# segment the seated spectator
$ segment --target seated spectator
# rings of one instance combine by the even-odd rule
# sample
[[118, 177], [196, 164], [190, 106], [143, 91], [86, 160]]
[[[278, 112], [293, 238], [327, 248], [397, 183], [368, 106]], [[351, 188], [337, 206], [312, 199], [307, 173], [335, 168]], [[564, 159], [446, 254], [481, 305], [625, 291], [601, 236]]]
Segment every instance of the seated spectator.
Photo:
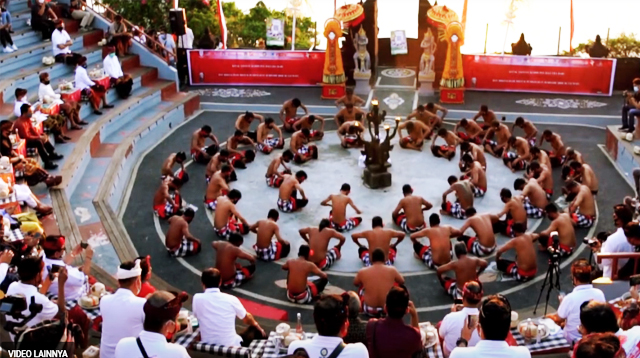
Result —
[[4, 53], [10, 53], [15, 51], [18, 49], [14, 43], [11, 36], [12, 31], [11, 16], [7, 10], [3, 5], [0, 9], [2, 11], [0, 15], [0, 44], [2, 45]]
[[[409, 293], [404, 286], [392, 287], [387, 295], [385, 309], [388, 317], [381, 319], [370, 319], [366, 327], [367, 345], [370, 356], [375, 357], [412, 358], [422, 351], [423, 347], [422, 343], [418, 317], [417, 313], [413, 304], [410, 300]], [[403, 321], [403, 318], [408, 312], [411, 317], [411, 326], [406, 325]]]
[[116, 15], [113, 23], [109, 26], [108, 33], [108, 42], [109, 46], [115, 46], [118, 56], [123, 56], [129, 54], [129, 49], [132, 43], [132, 34], [128, 32], [125, 24], [121, 15]]
[[25, 139], [27, 148], [33, 148], [37, 149], [38, 153], [45, 165], [45, 169], [54, 169], [59, 166], [51, 161], [62, 159], [62, 155], [56, 153], [55, 149], [48, 139], [48, 136], [44, 135], [40, 136], [36, 131], [32, 124], [31, 119], [33, 112], [28, 104], [23, 104], [21, 107], [21, 115], [14, 123], [14, 128], [17, 129], [18, 134], [21, 138]]
[[141, 26], [133, 26], [132, 31], [133, 39], [138, 42], [146, 46], [147, 44], [147, 39], [144, 32], [144, 28]]
[[168, 343], [167, 338], [179, 329], [177, 321], [177, 317], [181, 308], [183, 303], [188, 299], [188, 295], [184, 292], [177, 295], [164, 291], [157, 291], [149, 297], [143, 307], [145, 317], [143, 325], [143, 331], [136, 337], [128, 337], [119, 341], [116, 347], [115, 354], [115, 358], [149, 357], [176, 358], [190, 358], [185, 347], [174, 343]]
[[42, 33], [42, 40], [47, 41], [51, 40], [51, 36], [53, 31], [55, 27], [54, 21], [58, 19], [55, 13], [52, 9], [50, 4], [44, 0], [37, 0], [31, 7], [31, 26], [34, 31], [38, 31]]
[[142, 332], [145, 315], [143, 308], [147, 299], [135, 296], [139, 293], [141, 286], [141, 260], [137, 259], [134, 262], [130, 261], [122, 263], [117, 270], [116, 275], [119, 287], [114, 294], [103, 297], [100, 301], [100, 311], [103, 318], [100, 345], [100, 356], [104, 358], [114, 357], [117, 344], [121, 339], [129, 337], [136, 337]]
[[91, 29], [91, 24], [94, 18], [94, 16], [91, 12], [82, 10], [82, 0], [71, 0], [70, 3], [71, 17], [76, 20], [80, 21], [80, 31], [87, 31]]
[[496, 295], [487, 297], [480, 306], [479, 311], [479, 322], [477, 329], [481, 339], [474, 347], [467, 347], [468, 343], [475, 329], [469, 328], [466, 321], [461, 331], [461, 338], [457, 341], [457, 346], [451, 353], [450, 358], [531, 358], [531, 354], [527, 347], [510, 347], [506, 341], [508, 335], [510, 330], [511, 320], [511, 307], [506, 298], [500, 295]]
[[581, 334], [585, 337], [595, 333], [613, 333], [620, 339], [622, 346], [628, 357], [636, 357], [640, 356], [640, 325], [625, 331], [619, 328], [616, 316], [611, 307], [607, 302], [593, 300], [583, 304], [580, 309]]
[[[476, 320], [479, 314], [478, 307], [482, 300], [483, 292], [482, 284], [478, 281], [469, 281], [464, 286], [462, 294], [462, 298], [463, 308], [458, 311], [453, 311], [445, 316], [440, 325], [439, 330], [439, 334], [443, 341], [443, 352], [446, 358], [450, 355], [452, 350], [457, 347], [457, 341], [460, 336], [460, 332], [469, 316], [476, 316]], [[480, 337], [478, 331], [474, 330], [468, 342], [468, 347], [474, 347], [480, 341]], [[453, 308], [457, 307], [454, 304]]]
[[633, 92], [624, 91], [623, 96], [625, 97], [624, 102], [622, 109], [622, 126], [618, 129], [619, 131], [633, 133], [635, 130], [635, 125], [636, 117], [640, 118], [640, 78], [634, 78], [632, 82], [633, 88]]
[[15, 183], [12, 188], [14, 193], [17, 201], [22, 202], [32, 209], [36, 212], [38, 216], [43, 217], [53, 213], [53, 209], [51, 206], [43, 204], [33, 193], [29, 186], [25, 182], [24, 177], [17, 177]]
[[111, 46], [106, 48], [108, 53], [106, 57], [103, 60], [103, 67], [105, 72], [110, 78], [111, 87], [115, 88], [117, 93], [120, 98], [124, 99], [128, 98], [131, 92], [133, 84], [133, 80], [129, 74], [124, 74], [115, 52], [115, 47]]
[[579, 341], [577, 345], [574, 349], [574, 358], [624, 358], [627, 356], [622, 349], [620, 339], [613, 334], [609, 333], [605, 333], [603, 334], [595, 334], [587, 336]]
[[[201, 282], [205, 292], [193, 295], [192, 310], [199, 323], [202, 342], [225, 346], [248, 347], [254, 339], [266, 339], [266, 334], [251, 314], [244, 307], [236, 296], [220, 292], [221, 278], [220, 272], [214, 268], [209, 268], [204, 270], [201, 276]], [[239, 335], [236, 332], [235, 321], [236, 317], [249, 326]]]
[[27, 94], [27, 90], [22, 88], [17, 88], [14, 92], [15, 99], [14, 106], [14, 112], [13, 112], [16, 117], [20, 117], [21, 115], [21, 108], [23, 104], [28, 104], [30, 107], [31, 105], [28, 101]]
[[[591, 248], [597, 256], [598, 253], [629, 253], [634, 252], [634, 247], [628, 242], [623, 230], [624, 226], [633, 221], [633, 210], [624, 205], [615, 205], [613, 216], [614, 224], [617, 229], [614, 233], [606, 237], [605, 241], [596, 240], [594, 244]], [[612, 278], [613, 274], [612, 270], [613, 260], [609, 259], [603, 259], [599, 267], [603, 270], [602, 276], [605, 277]], [[622, 270], [629, 260], [627, 259], [617, 259], [618, 275], [627, 270]]]
[[367, 322], [362, 320], [359, 316], [361, 308], [361, 302], [359, 297], [357, 293], [353, 291], [348, 291], [349, 299], [348, 303], [349, 313], [348, 322], [349, 320], [349, 327], [347, 333], [343, 339], [345, 343], [361, 343], [366, 344], [366, 330]]
[[0, 23], [7, 24], [8, 24], [7, 31], [10, 33], [14, 33], [12, 26], [11, 14], [8, 10], [8, 5], [7, 0], [0, 0]]
[[13, 259], [14, 255], [15, 255], [13, 251], [9, 250], [4, 250], [0, 255], [0, 283], [2, 283], [7, 277], [11, 262]]
[[171, 34], [165, 33], [167, 32], [163, 29], [158, 32], [158, 42], [168, 51], [162, 51], [162, 55], [170, 66], [175, 66], [176, 62], [176, 45], [174, 40]]
[[83, 100], [88, 100], [91, 104], [95, 114], [102, 115], [102, 112], [99, 111], [100, 102], [103, 102], [103, 108], [113, 108], [113, 105], [107, 104], [106, 97], [106, 88], [103, 86], [95, 83], [90, 79], [86, 70], [87, 66], [87, 60], [84, 56], [79, 59], [75, 72], [75, 87], [81, 90]]
[[[342, 337], [348, 332], [348, 319], [349, 311], [348, 307], [349, 295], [344, 292], [341, 296], [335, 295], [326, 295], [319, 299], [314, 305], [313, 317], [318, 334], [314, 338], [307, 340], [300, 340], [292, 342], [288, 348], [288, 354], [292, 354], [301, 349], [305, 350], [309, 358], [322, 358], [332, 356], [338, 356], [341, 358], [368, 358], [369, 354], [365, 345], [361, 343], [343, 344]], [[337, 350], [337, 355], [333, 352]]]
[[74, 67], [82, 56], [81, 54], [73, 53], [70, 48], [73, 44], [73, 42], [65, 29], [65, 23], [59, 19], [55, 21], [55, 29], [52, 33], [51, 38], [52, 43], [53, 55], [55, 58], [56, 62], [63, 63]]
[[148, 255], [146, 256], [142, 256], [138, 258], [141, 263], [141, 270], [142, 268], [141, 277], [142, 285], [140, 290], [137, 296], [139, 297], [146, 298], [156, 291], [156, 288], [149, 282], [151, 275], [152, 268], [150, 262], [150, 256]]
[[52, 99], [54, 103], [58, 103], [61, 111], [65, 116], [71, 129], [76, 130], [83, 129], [78, 125], [85, 125], [89, 123], [80, 120], [79, 114], [81, 106], [78, 102], [72, 101], [65, 101], [61, 99], [61, 95], [55, 92], [50, 82], [49, 74], [46, 71], [39, 74], [40, 82], [38, 94], [40, 103], [44, 103], [47, 96]]

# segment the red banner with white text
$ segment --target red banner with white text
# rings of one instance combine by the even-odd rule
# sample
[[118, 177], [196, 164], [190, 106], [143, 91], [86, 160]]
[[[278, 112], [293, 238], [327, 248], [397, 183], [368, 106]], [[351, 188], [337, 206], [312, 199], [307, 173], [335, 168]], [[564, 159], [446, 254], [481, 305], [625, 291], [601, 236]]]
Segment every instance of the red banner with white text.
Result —
[[565, 94], [611, 96], [616, 63], [616, 59], [608, 59], [565, 57], [541, 57], [502, 55], [462, 55], [466, 90], [517, 92], [539, 92]]
[[189, 62], [189, 70], [192, 85], [263, 85], [314, 86], [322, 82], [325, 52], [293, 51], [246, 50], [189, 50], [188, 56]]

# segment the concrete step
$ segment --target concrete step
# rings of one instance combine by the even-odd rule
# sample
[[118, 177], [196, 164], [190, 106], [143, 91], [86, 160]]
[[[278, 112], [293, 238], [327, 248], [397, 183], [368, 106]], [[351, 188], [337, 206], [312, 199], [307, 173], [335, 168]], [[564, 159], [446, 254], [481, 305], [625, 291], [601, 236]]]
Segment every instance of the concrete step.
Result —
[[14, 12], [17, 13], [24, 11], [29, 10], [27, 0], [10, 0], [9, 3], [8, 10], [13, 14]]
[[118, 127], [110, 130], [103, 130], [101, 133], [101, 143], [110, 143], [115, 144], [120, 143], [128, 136], [136, 130], [141, 124], [168, 109], [175, 103], [167, 101], [161, 101], [159, 96], [157, 99], [154, 99], [152, 104], [143, 106], [144, 108], [140, 111], [138, 111], [134, 118], [130, 118], [127, 122], [118, 123]]
[[[21, 70], [34, 65], [41, 65], [43, 57], [52, 55], [51, 42], [41, 43], [39, 35], [31, 45], [23, 46], [17, 45], [19, 50], [6, 56], [2, 56], [5, 58], [0, 58], [0, 76], [10, 76], [17, 71]], [[78, 52], [82, 50], [83, 46], [82, 37], [79, 37], [71, 47], [72, 52]]]
[[[118, 121], [112, 121], [105, 125], [100, 132], [100, 143], [105, 143], [106, 139], [112, 137], [117, 137], [124, 128], [131, 124], [135, 129], [140, 123], [138, 119], [147, 113], [156, 111], [154, 107], [159, 105], [161, 101], [161, 93], [155, 93], [148, 97], [141, 103], [135, 107], [133, 107], [126, 113], [126, 117]], [[113, 143], [118, 143], [119, 142], [111, 142]]]
[[10, 10], [11, 16], [11, 22], [13, 31], [16, 31], [24, 29], [29, 27], [27, 24], [27, 20], [31, 19], [31, 15], [29, 10], [22, 10], [24, 11], [12, 12]]

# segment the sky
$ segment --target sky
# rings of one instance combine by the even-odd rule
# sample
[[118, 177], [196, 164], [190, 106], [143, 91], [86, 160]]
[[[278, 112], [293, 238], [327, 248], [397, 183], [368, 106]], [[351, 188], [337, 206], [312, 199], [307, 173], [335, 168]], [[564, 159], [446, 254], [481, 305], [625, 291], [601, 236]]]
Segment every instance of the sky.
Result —
[[[510, 44], [517, 41], [521, 33], [525, 33], [525, 38], [533, 47], [532, 55], [556, 55], [558, 48], [558, 41], [560, 32], [560, 52], [569, 50], [571, 0], [514, 0], [516, 4], [515, 18], [507, 33], [507, 26], [504, 22], [511, 0], [468, 0], [467, 27], [465, 33], [465, 44], [462, 48], [463, 53], [484, 53], [485, 34], [487, 34], [487, 53], [501, 52], [506, 41], [506, 49], [510, 51]], [[610, 29], [610, 37], [617, 37], [621, 32], [634, 33], [640, 38], [640, 22], [637, 17], [640, 13], [640, 0], [574, 0], [574, 47], [599, 34], [605, 40]], [[389, 37], [391, 31], [404, 29], [408, 38], [418, 38], [418, 0], [378, 0], [378, 20], [381, 37]], [[322, 30], [324, 22], [333, 15], [333, 0], [306, 0], [301, 11], [318, 23], [318, 33]], [[464, 0], [439, 0], [437, 5], [444, 5], [457, 12], [461, 19]], [[284, 9], [289, 7], [289, 0], [263, 0], [267, 7], [274, 9]], [[256, 4], [258, 0], [234, 0], [238, 8], [247, 11]], [[337, 0], [338, 6], [359, 2], [356, 0]]]

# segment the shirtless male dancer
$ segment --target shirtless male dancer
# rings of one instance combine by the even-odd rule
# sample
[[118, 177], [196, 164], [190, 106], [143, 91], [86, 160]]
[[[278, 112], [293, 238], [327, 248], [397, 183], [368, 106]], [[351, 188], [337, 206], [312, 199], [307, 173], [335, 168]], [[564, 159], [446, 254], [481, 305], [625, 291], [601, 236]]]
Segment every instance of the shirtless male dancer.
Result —
[[421, 196], [413, 195], [413, 189], [409, 184], [405, 184], [402, 188], [404, 197], [400, 201], [392, 213], [392, 219], [394, 223], [407, 233], [414, 233], [426, 228], [423, 211], [429, 210], [434, 206]]
[[[243, 237], [236, 233], [229, 235], [229, 242], [220, 240], [212, 242], [212, 246], [216, 252], [215, 268], [219, 270], [221, 275], [221, 288], [229, 289], [237, 287], [251, 279], [256, 269], [256, 257], [250, 254], [241, 249], [243, 242]], [[236, 259], [242, 259], [251, 262], [246, 266], [242, 266]]]
[[[508, 145], [508, 141], [511, 136], [511, 134], [508, 127], [501, 123], [496, 120], [489, 125], [483, 138], [482, 142], [484, 146], [485, 150], [495, 157], [498, 158], [502, 157], [506, 147]], [[494, 140], [488, 140], [492, 137], [493, 135]]]
[[[515, 237], [499, 248], [496, 253], [496, 260], [497, 268], [504, 273], [513, 277], [520, 282], [528, 281], [534, 278], [537, 272], [537, 256], [534, 244], [538, 237], [538, 234], [525, 234], [526, 227], [519, 223], [513, 225], [513, 229]], [[514, 248], [516, 253], [516, 257], [515, 261], [506, 260], [501, 258], [502, 254]]]
[[280, 111], [279, 116], [283, 123], [283, 128], [288, 132], [293, 132], [293, 124], [300, 118], [297, 115], [298, 108], [302, 108], [305, 112], [305, 116], [309, 114], [307, 107], [301, 103], [300, 99], [296, 98], [291, 99], [287, 101], [285, 101]]
[[371, 258], [371, 266], [360, 269], [354, 279], [354, 285], [359, 287], [358, 294], [360, 298], [362, 311], [369, 316], [375, 317], [379, 317], [384, 311], [387, 294], [392, 287], [404, 284], [404, 279], [395, 267], [386, 265], [384, 252], [379, 248], [372, 251]]
[[565, 163], [572, 161], [575, 161], [580, 163], [583, 164], [585, 163], [584, 160], [582, 153], [578, 151], [571, 147], [567, 147], [566, 150], [566, 159]]
[[514, 132], [516, 127], [523, 129], [525, 135], [524, 139], [528, 141], [530, 148], [536, 145], [538, 131], [534, 124], [530, 121], [525, 119], [522, 117], [517, 117], [511, 129], [512, 134]]
[[238, 211], [235, 206], [241, 198], [241, 192], [236, 189], [232, 189], [226, 196], [221, 196], [217, 198], [217, 205], [214, 217], [214, 226], [213, 230], [218, 237], [224, 239], [228, 239], [231, 234], [235, 233], [243, 235], [248, 234], [250, 225]]
[[349, 121], [344, 123], [337, 129], [337, 134], [340, 139], [341, 145], [344, 148], [355, 148], [362, 147], [363, 144], [362, 135], [364, 132], [364, 126], [360, 122], [356, 121]]
[[461, 176], [461, 180], [466, 180], [468, 179], [472, 186], [474, 197], [483, 197], [487, 190], [487, 182], [486, 173], [479, 161], [474, 160], [471, 154], [468, 153], [463, 155], [462, 159], [465, 168], [468, 168], [467, 172]]
[[[300, 184], [305, 181], [308, 177], [305, 171], [297, 171], [295, 176], [288, 174], [284, 174], [282, 183], [279, 188], [279, 197], [277, 201], [277, 205], [281, 212], [290, 213], [302, 209], [308, 204], [308, 200]], [[297, 198], [297, 193], [300, 192], [301, 198]]]
[[[275, 188], [279, 188], [284, 180], [284, 174], [291, 174], [291, 169], [285, 164], [290, 162], [294, 157], [292, 150], [285, 150], [281, 155], [271, 160], [266, 173], [265, 178], [267, 186]], [[278, 171], [282, 165], [283, 169], [282, 171]]]
[[[474, 143], [466, 142], [462, 142], [460, 145], [460, 158], [462, 158], [465, 154], [470, 153], [474, 159], [480, 163], [482, 167], [486, 170], [487, 166], [486, 159], [484, 153], [484, 151], [482, 147]], [[462, 161], [459, 164], [461, 171], [465, 172], [468, 168], [464, 168]]]
[[337, 113], [334, 117], [337, 127], [339, 127], [346, 122], [357, 121], [362, 123], [362, 118], [366, 113], [360, 109], [356, 107], [352, 104], [349, 103], [345, 105], [345, 108], [343, 108], [339, 111]]
[[[468, 256], [466, 247], [464, 243], [458, 243], [454, 245], [454, 250], [457, 260], [448, 263], [437, 268], [437, 275], [440, 282], [446, 293], [456, 301], [462, 300], [462, 289], [467, 282], [477, 280], [480, 273], [484, 271], [489, 264], [483, 259]], [[454, 278], [443, 275], [448, 271], [452, 271], [456, 274]]]
[[258, 120], [261, 124], [264, 120], [264, 116], [248, 111], [243, 114], [239, 115], [235, 123], [235, 129], [240, 131], [254, 142], [257, 141], [257, 135], [256, 131], [250, 131], [251, 124], [254, 120]]
[[531, 159], [533, 161], [538, 161], [541, 165], [545, 165], [548, 167], [547, 168], [551, 169], [551, 162], [548, 155], [546, 151], [540, 149], [539, 147], [535, 146], [530, 149]]
[[553, 194], [553, 179], [550, 167], [541, 164], [536, 159], [529, 164], [530, 173], [529, 177], [536, 179], [538, 183], [542, 188], [545, 192], [548, 201], [551, 201]]
[[[229, 153], [229, 163], [235, 168], [242, 169], [246, 169], [246, 164], [253, 162], [255, 158], [255, 151], [256, 143], [251, 139], [240, 131], [236, 130], [233, 136], [229, 137], [226, 144], [226, 148]], [[238, 150], [239, 145], [249, 146], [253, 149]]]
[[480, 125], [483, 130], [483, 131], [487, 131], [492, 123], [497, 122], [499, 123], [496, 115], [493, 111], [489, 109], [487, 105], [482, 105], [481, 104], [479, 112], [472, 118], [476, 122], [481, 116], [484, 122]]
[[155, 192], [153, 200], [153, 209], [155, 214], [161, 219], [167, 219], [172, 216], [178, 214], [179, 211], [182, 205], [182, 200], [178, 189], [176, 189], [170, 194], [170, 186], [171, 180], [168, 178], [162, 180], [160, 186]]
[[290, 143], [290, 149], [294, 154], [294, 163], [301, 164], [313, 159], [318, 159], [318, 148], [314, 145], [307, 145], [308, 141], [310, 140], [311, 136], [309, 129], [304, 128], [301, 130], [296, 132], [291, 136]]
[[[431, 131], [429, 127], [420, 121], [413, 120], [409, 120], [399, 125], [398, 130], [400, 139], [399, 144], [401, 148], [414, 150], [421, 151], [424, 144], [424, 140], [429, 136]], [[408, 135], [403, 137], [402, 133], [402, 129], [406, 129]]]
[[582, 164], [576, 161], [572, 161], [570, 164], [570, 168], [571, 168], [573, 172], [571, 178], [575, 180], [588, 187], [594, 196], [598, 194], [599, 188], [599, 183], [594, 171], [590, 165], [586, 164]]
[[347, 218], [346, 213], [347, 205], [351, 206], [359, 215], [362, 213], [355, 205], [349, 195], [351, 187], [347, 182], [341, 185], [340, 194], [331, 194], [326, 199], [321, 202], [321, 206], [326, 206], [333, 207], [329, 215], [329, 219], [331, 227], [339, 232], [343, 232], [351, 230], [359, 225], [362, 221], [362, 217], [355, 217]]
[[428, 112], [423, 105], [418, 105], [416, 109], [406, 117], [406, 120], [409, 121], [413, 119], [422, 123], [430, 129], [428, 135], [430, 138], [432, 130], [432, 122], [438, 123], [442, 122], [440, 118], [435, 119], [433, 118], [438, 116], [433, 113]]
[[201, 251], [201, 242], [190, 233], [189, 228], [189, 224], [193, 219], [195, 215], [195, 211], [191, 208], [187, 208], [182, 216], [174, 216], [169, 219], [169, 228], [167, 232], [165, 242], [168, 253], [174, 257], [183, 257], [195, 255]]
[[541, 249], [547, 250], [548, 247], [553, 247], [554, 245], [552, 235], [554, 232], [558, 237], [558, 245], [557, 250], [562, 257], [570, 256], [573, 252], [576, 245], [575, 229], [571, 217], [568, 213], [560, 213], [556, 205], [552, 203], [547, 205], [545, 209], [547, 216], [551, 222], [548, 228], [539, 233], [538, 241], [539, 241]]
[[[465, 180], [460, 181], [454, 176], [450, 176], [447, 180], [450, 186], [448, 190], [443, 193], [440, 214], [451, 216], [458, 219], [465, 219], [466, 217], [465, 210], [469, 208], [473, 207], [474, 201], [473, 186], [469, 181]], [[456, 201], [453, 203], [447, 200], [447, 196], [451, 193], [455, 193]]]
[[[441, 126], [442, 122], [448, 113], [448, 109], [440, 105], [430, 102], [425, 105], [425, 109], [428, 113], [427, 114], [431, 116], [431, 119], [429, 125], [432, 128]], [[442, 112], [442, 116], [438, 116], [438, 112]]]
[[[370, 252], [378, 248], [382, 249], [385, 255], [385, 263], [388, 265], [393, 265], [397, 252], [397, 245], [404, 240], [405, 234], [404, 232], [388, 229], [384, 229], [383, 221], [381, 217], [377, 216], [372, 219], [372, 229], [357, 233], [351, 234], [352, 239], [359, 248], [358, 251], [359, 256], [365, 266], [371, 266], [370, 256]], [[365, 239], [368, 243], [368, 247], [361, 245], [358, 239]], [[396, 238], [396, 242], [392, 245], [391, 243], [392, 238]]]
[[218, 153], [211, 157], [211, 159], [207, 165], [205, 171], [205, 179], [208, 184], [210, 179], [213, 174], [221, 169], [223, 165], [229, 165], [231, 168], [231, 173], [228, 179], [227, 177], [227, 182], [237, 181], [237, 175], [231, 164], [229, 160], [230, 154], [227, 149], [221, 149]]
[[[212, 156], [218, 152], [219, 148], [219, 143], [217, 137], [212, 134], [212, 129], [209, 125], [205, 125], [193, 133], [190, 146], [190, 151], [192, 159], [197, 163], [203, 164], [207, 164]], [[212, 140], [213, 144], [205, 146], [207, 137]]]
[[[341, 258], [341, 248], [344, 244], [346, 239], [343, 235], [330, 227], [330, 222], [326, 219], [322, 219], [319, 224], [318, 228], [312, 227], [303, 228], [299, 230], [299, 233], [302, 238], [309, 246], [311, 250], [311, 255], [309, 260], [322, 270], [328, 270], [335, 262]], [[329, 250], [329, 244], [331, 239], [335, 239], [339, 240], [339, 243]]]
[[252, 246], [256, 252], [258, 259], [266, 262], [275, 261], [287, 256], [290, 252], [291, 246], [289, 242], [281, 237], [279, 227], [277, 223], [279, 216], [277, 209], [270, 209], [267, 216], [267, 219], [260, 220], [258, 221], [250, 227], [250, 231], [256, 234], [256, 244]]
[[219, 172], [218, 170], [209, 180], [204, 198], [205, 207], [211, 210], [215, 211], [217, 206], [217, 199], [228, 194], [230, 189], [227, 183], [232, 171], [231, 167], [227, 164], [223, 164]]
[[545, 190], [543, 189], [535, 178], [528, 179], [518, 178], [514, 182], [514, 189], [522, 192], [522, 197], [524, 198], [523, 205], [527, 215], [530, 218], [542, 218], [544, 213], [544, 209], [549, 203]]
[[553, 132], [549, 130], [545, 130], [542, 135], [540, 139], [539, 146], [541, 147], [545, 141], [549, 142], [553, 150], [548, 152], [548, 155], [552, 165], [552, 167], [558, 167], [562, 166], [565, 162], [566, 158], [566, 149], [560, 135]]
[[591, 191], [588, 186], [572, 181], [567, 184], [567, 188], [570, 194], [574, 194], [575, 197], [567, 209], [567, 211], [571, 216], [574, 226], [582, 228], [590, 228], [595, 221], [596, 217], [595, 199]]
[[[482, 143], [482, 136], [483, 129], [478, 125], [476, 121], [470, 120], [463, 118], [456, 125], [453, 130], [457, 135], [460, 138], [464, 141], [474, 143], [478, 145]], [[460, 131], [459, 128], [464, 129], [464, 132]]]
[[[189, 178], [188, 174], [184, 167], [184, 163], [186, 160], [186, 154], [183, 152], [171, 153], [163, 163], [161, 170], [161, 179], [163, 180], [167, 178], [170, 178], [174, 189], [179, 189], [183, 185], [188, 182]], [[176, 164], [180, 165], [180, 169], [174, 173], [173, 168]]]
[[[328, 282], [328, 278], [327, 274], [318, 268], [313, 262], [309, 261], [310, 255], [310, 248], [306, 245], [302, 245], [299, 249], [297, 258], [288, 260], [282, 267], [283, 270], [288, 271], [287, 280], [287, 296], [288, 300], [294, 303], [303, 304], [311, 303], [314, 299], [318, 298]], [[316, 280], [311, 281], [307, 280], [310, 275], [319, 276]]]
[[[462, 233], [456, 240], [462, 242], [466, 245], [467, 251], [478, 257], [482, 257], [487, 256], [494, 252], [496, 248], [496, 241], [495, 234], [493, 230], [493, 222], [498, 220], [497, 216], [488, 213], [482, 214], [477, 214], [475, 208], [468, 208], [467, 213], [468, 218], [458, 232]], [[475, 236], [471, 237], [463, 234], [469, 228], [474, 231]]]
[[[503, 157], [503, 161], [506, 166], [514, 173], [519, 170], [523, 170], [527, 167], [531, 157], [529, 144], [525, 138], [512, 136], [508, 140], [504, 152]], [[515, 152], [509, 151], [514, 148]]]
[[509, 237], [515, 237], [516, 234], [513, 229], [513, 225], [517, 224], [521, 224], [526, 230], [527, 226], [527, 213], [524, 207], [524, 199], [520, 196], [513, 197], [511, 192], [508, 188], [503, 188], [500, 193], [501, 200], [505, 205], [500, 213], [495, 215], [500, 218], [506, 215], [506, 219], [493, 224], [493, 232], [499, 232]]
[[[294, 123], [293, 126], [294, 131], [298, 131], [304, 128], [308, 129], [310, 133], [309, 141], [321, 140], [324, 135], [325, 120], [323, 117], [316, 115], [308, 115], [304, 116]], [[320, 121], [320, 129], [318, 130], [313, 129], [313, 126], [316, 121]]]
[[[256, 149], [260, 151], [265, 154], [269, 154], [275, 149], [280, 149], [284, 148], [284, 138], [281, 129], [275, 125], [274, 118], [268, 117], [257, 127]], [[271, 130], [273, 130], [278, 134], [277, 138], [270, 134]]]
[[[432, 269], [436, 269], [440, 266], [449, 263], [453, 257], [453, 248], [450, 238], [458, 236], [462, 233], [449, 225], [440, 225], [440, 218], [438, 214], [431, 214], [429, 218], [429, 227], [410, 235], [415, 254], [426, 266]], [[423, 237], [429, 238], [429, 245], [421, 244], [419, 239]]]
[[336, 107], [341, 108], [341, 106], [346, 106], [347, 104], [351, 104], [354, 106], [361, 106], [366, 104], [366, 101], [354, 94], [354, 89], [349, 87], [350, 88], [346, 88], [344, 96], [338, 99], [335, 103]]
[[[456, 136], [454, 132], [450, 131], [445, 128], [440, 128], [438, 131], [431, 144], [431, 151], [434, 156], [440, 158], [440, 157], [445, 158], [449, 160], [453, 159], [456, 153], [456, 147], [462, 140]], [[439, 136], [445, 140], [446, 144], [437, 146], [436, 146], [435, 142]]]

